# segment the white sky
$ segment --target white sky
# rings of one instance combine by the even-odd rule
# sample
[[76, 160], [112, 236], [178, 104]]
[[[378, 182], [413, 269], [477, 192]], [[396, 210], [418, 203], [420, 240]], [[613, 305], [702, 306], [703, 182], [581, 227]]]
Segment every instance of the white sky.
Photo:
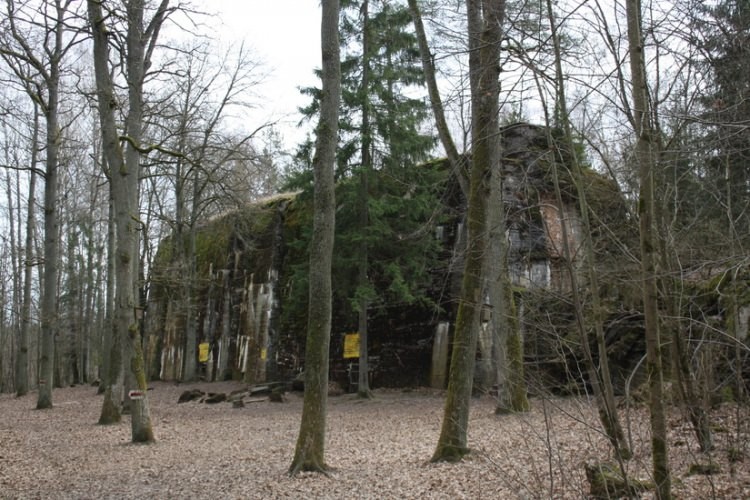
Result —
[[259, 107], [253, 121], [281, 120], [278, 129], [282, 134], [287, 148], [292, 148], [304, 138], [306, 129], [298, 130], [296, 126], [300, 119], [297, 108], [308, 103], [309, 99], [300, 95], [298, 88], [319, 84], [312, 71], [321, 66], [320, 43], [320, 0], [212, 0], [206, 2], [205, 9], [218, 11], [222, 25], [221, 32], [213, 34], [224, 43], [240, 44], [243, 40], [246, 46], [263, 61], [270, 74], [257, 90]]

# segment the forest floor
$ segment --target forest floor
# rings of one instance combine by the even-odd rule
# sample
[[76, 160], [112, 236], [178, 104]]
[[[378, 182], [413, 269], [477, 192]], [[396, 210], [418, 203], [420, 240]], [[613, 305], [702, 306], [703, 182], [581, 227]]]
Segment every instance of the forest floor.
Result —
[[[246, 387], [239, 383], [189, 384], [154, 383], [148, 394], [156, 442], [148, 445], [131, 445], [129, 416], [113, 427], [96, 425], [102, 400], [95, 387], [81, 386], [53, 390], [54, 409], [35, 411], [36, 393], [19, 398], [0, 394], [0, 498], [166, 498], [367, 498], [388, 499], [419, 498], [472, 499], [587, 498], [589, 491], [583, 464], [610, 459], [608, 447], [599, 430], [594, 404], [584, 398], [534, 398], [529, 413], [495, 416], [491, 397], [473, 399], [468, 439], [474, 452], [458, 464], [430, 463], [441, 425], [444, 392], [422, 389], [376, 391], [373, 400], [358, 400], [353, 394], [329, 398], [326, 460], [333, 469], [329, 475], [302, 473], [290, 478], [286, 473], [292, 459], [302, 408], [302, 395], [290, 392], [283, 403], [253, 400], [240, 409], [229, 403], [208, 404], [195, 401], [177, 404], [180, 393], [191, 388], [223, 393]], [[713, 412], [716, 448], [710, 457], [698, 451], [686, 420], [673, 408], [668, 421], [673, 490], [676, 498], [750, 498], [750, 456], [730, 463], [729, 449], [750, 452], [748, 409], [725, 404]], [[630, 477], [647, 480], [650, 473], [648, 415], [643, 405], [620, 409], [636, 456], [625, 464]], [[719, 472], [712, 475], [688, 475], [690, 464], [718, 464]]]

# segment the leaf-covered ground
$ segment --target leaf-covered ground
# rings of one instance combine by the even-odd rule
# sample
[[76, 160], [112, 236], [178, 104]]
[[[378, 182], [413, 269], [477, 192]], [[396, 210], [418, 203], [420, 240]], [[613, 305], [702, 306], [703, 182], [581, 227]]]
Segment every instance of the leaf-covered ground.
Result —
[[[156, 382], [148, 393], [157, 442], [148, 446], [130, 444], [130, 420], [114, 426], [97, 426], [101, 400], [94, 387], [82, 386], [54, 390], [54, 409], [35, 411], [36, 394], [20, 398], [0, 394], [0, 498], [392, 498], [493, 498], [586, 498], [589, 491], [585, 478], [584, 463], [609, 459], [608, 447], [599, 430], [593, 405], [585, 399], [532, 399], [532, 411], [526, 414], [495, 416], [491, 398], [473, 399], [469, 437], [474, 453], [459, 464], [429, 464], [439, 432], [444, 398], [441, 392], [418, 389], [411, 391], [376, 391], [374, 400], [363, 401], [349, 395], [329, 398], [326, 457], [333, 470], [328, 476], [306, 473], [291, 478], [286, 474], [293, 452], [301, 414], [302, 396], [292, 392], [284, 403], [254, 400], [241, 409], [229, 403], [208, 404], [196, 402], [176, 404], [180, 393], [190, 388], [226, 393], [244, 387], [238, 383], [176, 385]], [[725, 405], [714, 412], [716, 449], [710, 457], [698, 452], [691, 431], [675, 408], [669, 422], [674, 491], [677, 498], [750, 498], [750, 457], [742, 458], [748, 451], [748, 409]], [[633, 478], [648, 479], [650, 469], [648, 419], [644, 407], [622, 409], [623, 421], [633, 442], [635, 457], [626, 465]], [[721, 472], [713, 475], [687, 475], [691, 463], [718, 463]]]

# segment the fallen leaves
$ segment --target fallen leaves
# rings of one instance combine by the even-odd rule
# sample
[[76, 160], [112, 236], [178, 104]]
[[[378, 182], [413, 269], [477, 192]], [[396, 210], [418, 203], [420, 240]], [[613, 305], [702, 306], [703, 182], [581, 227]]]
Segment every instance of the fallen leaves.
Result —
[[[306, 472], [292, 478], [287, 475], [297, 435], [302, 404], [301, 395], [292, 393], [283, 404], [262, 401], [236, 409], [228, 402], [207, 405], [196, 402], [176, 403], [184, 387], [158, 382], [148, 396], [158, 442], [148, 446], [131, 446], [128, 416], [117, 426], [96, 426], [102, 400], [93, 387], [81, 387], [54, 390], [55, 409], [42, 412], [34, 411], [34, 395], [18, 398], [0, 394], [0, 498], [106, 498], [110, 497], [271, 498], [585, 498], [588, 492], [584, 468], [586, 461], [610, 459], [608, 444], [599, 429], [595, 407], [586, 399], [536, 399], [529, 413], [494, 416], [494, 402], [489, 398], [473, 399], [469, 436], [474, 453], [458, 464], [429, 464], [439, 433], [443, 407], [443, 393], [427, 390], [410, 391], [379, 390], [374, 400], [362, 401], [351, 395], [329, 398], [326, 460], [335, 470], [328, 476]], [[710, 457], [699, 453], [688, 425], [684, 425], [675, 409], [670, 430], [671, 456], [676, 498], [741, 498], [750, 496], [750, 464], [748, 460], [730, 462], [731, 450], [747, 451], [747, 408], [725, 407], [712, 414], [718, 426], [731, 431], [716, 434], [716, 450]], [[650, 479], [648, 412], [641, 408], [623, 409], [636, 456], [627, 465], [627, 473], [636, 479]], [[717, 474], [688, 476], [689, 465], [698, 462], [719, 464]], [[245, 386], [239, 383], [201, 384], [200, 391], [230, 393]]]

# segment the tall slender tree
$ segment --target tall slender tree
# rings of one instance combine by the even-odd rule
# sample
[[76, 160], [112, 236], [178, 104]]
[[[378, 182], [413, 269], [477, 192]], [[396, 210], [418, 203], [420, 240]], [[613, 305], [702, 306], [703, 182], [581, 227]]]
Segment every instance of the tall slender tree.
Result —
[[662, 353], [659, 328], [656, 260], [657, 245], [655, 237], [654, 216], [655, 139], [649, 100], [644, 41], [642, 33], [641, 0], [626, 0], [626, 7], [628, 40], [632, 86], [632, 107], [635, 138], [635, 156], [640, 184], [638, 207], [641, 259], [641, 274], [647, 355], [646, 363], [648, 379], [653, 471], [658, 497], [662, 500], [671, 499], [671, 483], [669, 467], [663, 384]]
[[470, 59], [470, 70], [475, 80], [472, 84], [472, 151], [469, 204], [467, 218], [468, 242], [450, 368], [448, 387], [441, 431], [432, 461], [455, 461], [468, 453], [467, 440], [469, 409], [472, 387], [480, 312], [483, 301], [484, 283], [482, 277], [487, 247], [487, 201], [489, 197], [491, 171], [499, 169], [500, 160], [498, 111], [499, 103], [499, 62], [505, 6], [505, 0], [467, 0], [467, 13], [469, 21], [469, 37], [477, 36], [478, 53]]
[[320, 115], [317, 131], [316, 149], [313, 161], [314, 177], [314, 208], [313, 233], [310, 249], [309, 299], [307, 337], [305, 356], [305, 389], [302, 418], [294, 456], [289, 469], [291, 475], [303, 470], [324, 472], [327, 467], [325, 461], [325, 436], [328, 381], [328, 354], [330, 342], [332, 305], [331, 265], [333, 254], [335, 219], [334, 169], [336, 153], [341, 85], [341, 69], [338, 28], [339, 20], [339, 0], [322, 0], [321, 32], [322, 80]]
[[[362, 90], [361, 161], [360, 182], [359, 222], [361, 231], [367, 231], [369, 223], [369, 178], [372, 167], [370, 117], [370, 104], [367, 94], [370, 83], [370, 69], [371, 44], [369, 0], [363, 0], [360, 12], [362, 17], [362, 71], [361, 84]], [[368, 266], [368, 243], [366, 238], [362, 238], [359, 247], [358, 280], [359, 297], [358, 308], [359, 357], [357, 393], [360, 398], [372, 398], [369, 383], [368, 322], [368, 312], [369, 298], [365, 290], [369, 289]]]
[[35, 226], [36, 182], [37, 175], [36, 166], [38, 159], [38, 145], [40, 128], [39, 119], [39, 107], [34, 105], [34, 121], [32, 138], [26, 220], [26, 230], [24, 250], [24, 270], [23, 293], [21, 305], [21, 322], [17, 344], [18, 352], [16, 359], [16, 395], [20, 397], [26, 394], [29, 388], [29, 368], [28, 364], [29, 352], [29, 342], [31, 327], [31, 297], [33, 274], [33, 258]]

